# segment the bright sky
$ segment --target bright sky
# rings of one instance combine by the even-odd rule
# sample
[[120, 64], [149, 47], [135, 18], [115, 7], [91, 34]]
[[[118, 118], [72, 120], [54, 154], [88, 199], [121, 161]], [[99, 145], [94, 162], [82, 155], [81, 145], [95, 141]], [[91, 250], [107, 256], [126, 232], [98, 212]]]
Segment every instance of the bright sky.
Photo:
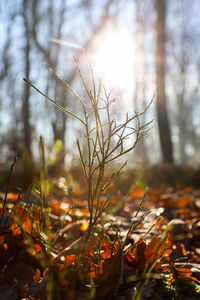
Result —
[[134, 85], [133, 84], [134, 48], [133, 41], [133, 37], [128, 29], [122, 26], [118, 27], [117, 26], [107, 25], [102, 31], [94, 40], [91, 53], [89, 53], [89, 59], [92, 59], [92, 61], [99, 77], [102, 78], [103, 82], [108, 90], [114, 89], [113, 93], [115, 97], [123, 98], [124, 104], [125, 106], [130, 105], [130, 99], [132, 98]]

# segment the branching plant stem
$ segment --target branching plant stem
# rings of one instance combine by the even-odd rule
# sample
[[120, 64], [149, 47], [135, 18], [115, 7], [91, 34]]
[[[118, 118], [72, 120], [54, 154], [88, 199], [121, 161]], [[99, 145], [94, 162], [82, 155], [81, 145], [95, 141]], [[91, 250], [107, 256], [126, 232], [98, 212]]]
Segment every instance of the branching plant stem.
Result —
[[[125, 122], [124, 120], [118, 125], [115, 119], [112, 118], [111, 110], [111, 106], [114, 101], [111, 97], [111, 92], [107, 93], [103, 84], [99, 81], [97, 88], [92, 67], [89, 63], [91, 78], [91, 89], [87, 84], [75, 58], [74, 58], [79, 77], [83, 86], [87, 99], [82, 99], [73, 88], [64, 81], [51, 68], [50, 70], [58, 82], [71, 91], [75, 98], [81, 106], [83, 118], [68, 110], [52, 99], [47, 95], [41, 91], [33, 84], [25, 78], [25, 82], [57, 107], [67, 114], [78, 120], [82, 124], [85, 134], [87, 151], [86, 155], [78, 138], [77, 141], [77, 146], [81, 163], [87, 184], [89, 217], [89, 226], [86, 240], [86, 244], [95, 225], [103, 213], [109, 205], [109, 197], [101, 207], [100, 202], [102, 195], [109, 186], [117, 177], [126, 164], [126, 162], [122, 164], [122, 166], [108, 178], [107, 183], [104, 183], [107, 165], [117, 160], [134, 149], [139, 141], [145, 136], [149, 129], [150, 122], [141, 125], [140, 117], [147, 111], [153, 100], [149, 104], [143, 111], [139, 113], [135, 112], [135, 115], [130, 117], [126, 114]], [[132, 144], [127, 147], [126, 140], [132, 138], [133, 135], [134, 137]]]

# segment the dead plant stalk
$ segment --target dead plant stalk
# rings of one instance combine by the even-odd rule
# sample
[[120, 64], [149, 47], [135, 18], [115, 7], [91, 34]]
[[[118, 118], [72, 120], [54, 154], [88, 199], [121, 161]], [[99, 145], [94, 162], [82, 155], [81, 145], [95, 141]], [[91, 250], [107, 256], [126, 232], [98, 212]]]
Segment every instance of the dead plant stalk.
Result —
[[[25, 82], [57, 107], [67, 114], [78, 120], [83, 125], [86, 140], [87, 156], [83, 151], [83, 145], [81, 146], [79, 138], [77, 141], [77, 146], [81, 163], [87, 184], [89, 217], [89, 225], [86, 240], [86, 244], [90, 236], [93, 228], [109, 204], [109, 197], [101, 207], [100, 205], [100, 200], [104, 192], [107, 188], [117, 177], [126, 164], [126, 162], [114, 172], [112, 174], [106, 183], [103, 182], [107, 165], [112, 162], [113, 162], [133, 150], [142, 137], [146, 134], [152, 121], [144, 124], [141, 124], [140, 118], [148, 109], [152, 102], [152, 100], [145, 110], [139, 113], [135, 112], [130, 118], [127, 112], [125, 120], [119, 124], [112, 118], [111, 107], [113, 101], [111, 93], [108, 93], [100, 80], [97, 86], [94, 78], [93, 67], [89, 65], [92, 79], [91, 81], [92, 89], [89, 88], [76, 60], [75, 58], [75, 64], [86, 95], [88, 99], [82, 99], [72, 87], [70, 86], [57, 75], [54, 70], [50, 69], [55, 78], [59, 82], [71, 92], [79, 103], [82, 109], [83, 117], [79, 116], [72, 112], [71, 112], [52, 99], [47, 95], [39, 90], [36, 86], [26, 79], [24, 79]], [[133, 140], [132, 144], [128, 146], [124, 144], [128, 138]]]

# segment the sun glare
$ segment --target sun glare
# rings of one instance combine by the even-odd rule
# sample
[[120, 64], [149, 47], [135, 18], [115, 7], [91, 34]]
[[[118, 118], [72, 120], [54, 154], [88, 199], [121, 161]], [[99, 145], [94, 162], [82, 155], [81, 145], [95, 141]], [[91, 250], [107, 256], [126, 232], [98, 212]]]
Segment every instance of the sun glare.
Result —
[[123, 99], [125, 105], [128, 105], [130, 103], [130, 99], [133, 92], [133, 59], [134, 55], [133, 42], [133, 38], [128, 28], [120, 27], [113, 27], [109, 26], [104, 29], [96, 38], [93, 45], [92, 59], [100, 77], [102, 78], [105, 85], [108, 89], [115, 88], [115, 96]]

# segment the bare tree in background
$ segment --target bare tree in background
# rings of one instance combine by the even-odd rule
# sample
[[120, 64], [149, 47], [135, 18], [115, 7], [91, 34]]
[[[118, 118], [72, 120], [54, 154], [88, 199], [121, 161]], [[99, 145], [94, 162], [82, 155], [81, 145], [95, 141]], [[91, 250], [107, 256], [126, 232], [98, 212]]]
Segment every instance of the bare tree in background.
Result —
[[166, 33], [166, 0], [155, 0], [155, 7], [157, 15], [156, 30], [156, 88], [157, 100], [156, 104], [158, 123], [160, 142], [163, 160], [164, 163], [173, 164], [173, 150], [169, 123], [167, 107], [167, 102], [165, 90], [165, 77], [166, 55], [165, 47]]
[[[32, 36], [30, 21], [31, 23], [30, 17], [31, 7], [29, 7], [31, 3], [25, 0], [23, 0], [22, 7], [22, 17], [24, 25], [24, 42], [25, 40], [24, 47], [24, 73], [26, 78], [30, 80], [30, 61], [31, 41], [31, 34]], [[32, 156], [31, 144], [32, 138], [32, 134], [30, 118], [30, 87], [26, 85], [25, 87], [24, 85], [24, 90], [22, 96], [22, 109], [23, 131], [23, 138], [24, 146], [30, 157]]]
[[[88, 0], [71, 3], [64, 0], [41, 1], [37, 0], [32, 1], [20, 0], [13, 6], [12, 0], [3, 0], [0, 4], [0, 10], [3, 27], [3, 42], [0, 48], [2, 60], [2, 64], [0, 68], [1, 89], [0, 90], [0, 105], [7, 113], [7, 120], [9, 120], [9, 128], [1, 130], [4, 138], [0, 143], [4, 145], [5, 153], [9, 153], [9, 151], [20, 156], [25, 149], [31, 158], [33, 150], [34, 128], [38, 128], [38, 122], [47, 128], [48, 133], [52, 132], [53, 141], [60, 139], [65, 144], [66, 127], [67, 122], [66, 115], [59, 111], [50, 108], [43, 103], [39, 105], [34, 106], [38, 99], [30, 99], [33, 95], [29, 87], [23, 83], [23, 77], [35, 82], [42, 82], [44, 91], [49, 94], [63, 106], [75, 104], [70, 102], [68, 91], [54, 79], [48, 69], [50, 67], [60, 74], [63, 79], [71, 85], [77, 75], [74, 67], [72, 55], [74, 54], [78, 60], [83, 53], [83, 49], [87, 50], [96, 34], [101, 30], [110, 15], [110, 9], [114, 0], [99, 1], [99, 10], [98, 17], [94, 17], [93, 10], [97, 2]], [[53, 37], [58, 40], [70, 42], [81, 45], [79, 49], [71, 49], [58, 43], [53, 43], [49, 40]], [[31, 123], [31, 118], [35, 121]], [[17, 132], [18, 137], [14, 136]], [[81, 31], [85, 33], [80, 35]]]
[[[25, 153], [33, 154], [35, 158], [39, 158], [38, 141], [39, 134], [43, 134], [47, 137], [45, 142], [49, 147], [58, 139], [62, 140], [68, 152], [75, 143], [75, 139], [71, 139], [71, 129], [75, 130], [77, 135], [81, 134], [79, 125], [37, 97], [21, 79], [25, 77], [33, 82], [52, 98], [64, 106], [73, 109], [79, 109], [72, 97], [55, 79], [47, 67], [52, 67], [62, 79], [83, 93], [77, 79], [72, 56], [76, 56], [77, 61], [82, 65], [85, 48], [87, 54], [95, 50], [92, 43], [107, 21], [111, 20], [112, 23], [133, 28], [140, 41], [134, 52], [139, 71], [135, 69], [135, 81], [134, 109], [139, 110], [150, 100], [154, 93], [154, 45], [155, 28], [157, 32], [156, 48], [157, 100], [156, 104], [157, 109], [159, 136], [155, 127], [139, 146], [137, 150], [139, 162], [148, 163], [147, 157], [153, 163], [158, 162], [159, 153], [161, 148], [164, 162], [173, 163], [173, 154], [178, 164], [196, 165], [200, 163], [198, 151], [199, 145], [199, 118], [198, 114], [199, 106], [199, 50], [200, 44], [197, 38], [199, 25], [199, 0], [193, 0], [188, 8], [189, 0], [169, 1], [165, 0], [137, 0], [131, 1], [117, 0], [85, 0], [69, 1], [61, 0], [43, 1], [37, 0], [31, 1], [17, 0], [14, 6], [12, 0], [0, 0], [0, 29], [1, 33], [0, 54], [1, 58], [0, 71], [0, 139], [1, 154], [0, 162], [9, 161], [15, 155], [23, 159]], [[52, 43], [51, 37], [65, 43]], [[152, 118], [152, 110], [147, 113], [146, 118]], [[173, 134], [173, 150], [171, 138], [170, 128]], [[156, 29], [154, 22], [157, 14]], [[168, 38], [165, 46], [166, 32]], [[180, 16], [184, 22], [180, 24]], [[70, 45], [81, 46], [72, 48]], [[179, 13], [173, 14], [174, 9]], [[158, 142], [160, 135], [160, 148]], [[166, 14], [166, 2], [168, 10]], [[85, 68], [81, 65], [83, 72]], [[23, 151], [26, 146], [27, 151]]]
[[[148, 61], [149, 55], [148, 50], [146, 46], [147, 42], [147, 37], [150, 30], [151, 29], [153, 4], [152, 1], [139, 0], [135, 0], [135, 17], [134, 26], [135, 32], [134, 54], [136, 58], [134, 65], [134, 84], [135, 88], [133, 98], [133, 102], [134, 110], [137, 111], [144, 110], [147, 105], [147, 99], [152, 96], [146, 94], [147, 93], [149, 83], [147, 79], [149, 75], [149, 69]], [[149, 154], [147, 148], [146, 139], [142, 139], [135, 149], [134, 156], [136, 155], [136, 159], [140, 161], [137, 161], [145, 165], [149, 164]], [[145, 122], [146, 115], [142, 115], [143, 122]]]
[[[60, 54], [64, 48], [67, 53], [68, 49], [65, 45], [62, 47], [62, 42], [65, 43], [65, 32], [63, 28], [66, 24], [66, 14], [69, 13], [69, 8], [67, 2], [63, 0], [61, 3], [59, 10], [59, 17], [55, 18], [53, 1], [48, 4], [48, 14], [44, 15], [45, 20], [48, 25], [48, 35], [45, 39], [49, 41], [53, 38], [58, 42], [54, 43], [50, 42], [42, 45], [39, 33], [40, 20], [41, 18], [39, 11], [40, 7], [40, 1], [34, 0], [33, 15], [35, 27], [34, 28], [34, 42], [38, 52], [42, 55], [46, 68], [50, 67], [59, 74], [59, 73], [64, 71], [59, 69], [60, 63]], [[83, 52], [83, 49], [87, 50], [96, 34], [102, 29], [109, 16], [109, 11], [111, 6], [114, 1], [112, 0], [107, 0], [104, 4], [98, 21], [95, 25], [89, 22], [92, 20], [92, 10], [94, 3], [93, 1], [78, 2], [74, 7], [74, 12], [81, 10], [82, 12], [86, 11], [88, 16], [87, 22], [90, 29], [90, 34], [86, 36], [83, 44], [75, 51], [74, 55], [78, 61]], [[49, 72], [46, 90], [46, 94], [51, 88], [51, 97], [58, 100], [63, 107], [69, 106], [69, 91], [59, 83], [58, 84]], [[59, 138], [65, 146], [65, 139], [67, 124], [66, 126], [67, 117], [64, 113], [58, 110], [54, 110], [54, 116], [51, 120], [53, 135], [53, 139], [55, 142]], [[77, 74], [75, 68], [65, 71], [62, 79], [71, 86]]]
[[[169, 71], [168, 69], [174, 95], [173, 104], [175, 100], [176, 106], [171, 109], [173, 116], [173, 123], [177, 128], [177, 149], [178, 163], [183, 166], [187, 165], [190, 160], [190, 164], [196, 164], [198, 161], [198, 127], [196, 123], [199, 99], [199, 84], [198, 71], [199, 51], [197, 51], [198, 47], [198, 41], [196, 38], [199, 33], [199, 29], [195, 22], [188, 22], [188, 17], [191, 21], [197, 12], [195, 8], [195, 1], [192, 1], [190, 6], [188, 8], [187, 1], [179, 1], [174, 5], [172, 3], [172, 12], [177, 24], [176, 28], [169, 28], [169, 51], [168, 55], [169, 59]], [[192, 76], [191, 77], [191, 69], [192, 70]]]

